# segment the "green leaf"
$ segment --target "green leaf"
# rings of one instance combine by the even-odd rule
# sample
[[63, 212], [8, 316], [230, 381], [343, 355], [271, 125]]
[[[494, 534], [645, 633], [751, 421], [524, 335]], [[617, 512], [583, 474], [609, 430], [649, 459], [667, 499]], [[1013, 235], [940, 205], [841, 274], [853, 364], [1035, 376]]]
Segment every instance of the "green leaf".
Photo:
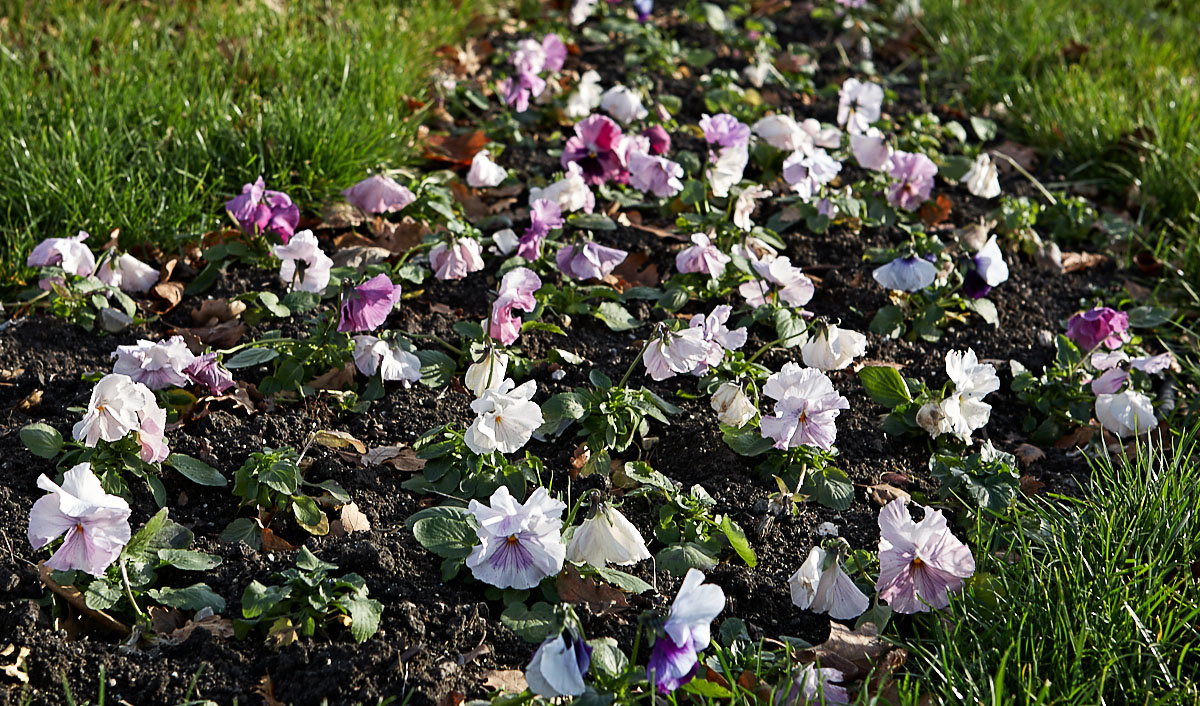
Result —
[[270, 348], [248, 348], [223, 361], [224, 367], [231, 370], [256, 366], [270, 361], [278, 357], [279, 353], [275, 350]]
[[428, 351], [417, 351], [416, 356], [421, 360], [421, 376], [420, 383], [432, 388], [442, 387], [449, 383], [457, 367], [456, 362], [446, 354], [439, 351], [426, 350]]
[[642, 322], [635, 317], [626, 309], [616, 302], [606, 301], [598, 305], [594, 314], [596, 318], [600, 319], [612, 331], [625, 331], [635, 329], [642, 325]]
[[859, 370], [858, 375], [861, 383], [868, 394], [875, 402], [890, 409], [911, 401], [911, 395], [903, 378], [896, 369], [886, 366], [866, 366]]
[[288, 458], [277, 458], [268, 467], [260, 471], [258, 475], [258, 480], [277, 492], [286, 495], [291, 495], [297, 492], [301, 479], [300, 472], [295, 460]]
[[703, 571], [710, 569], [717, 564], [717, 560], [698, 544], [687, 542], [672, 545], [660, 550], [656, 556], [657, 568], [667, 571], [675, 576], [682, 576], [687, 573], [688, 569], [695, 568]]
[[986, 118], [975, 116], [970, 116], [970, 123], [974, 131], [981, 141], [986, 142], [993, 139], [997, 133], [997, 125], [995, 121]]
[[995, 326], [999, 326], [999, 318], [998, 311], [995, 305], [991, 300], [984, 298], [978, 299], [967, 299], [963, 300], [962, 307], [975, 313], [988, 324]]
[[1166, 323], [1172, 319], [1176, 313], [1176, 309], [1148, 306], [1140, 306], [1129, 310], [1128, 315], [1129, 325], [1138, 328], [1154, 328]]
[[378, 631], [383, 608], [382, 604], [377, 600], [359, 597], [350, 599], [343, 599], [340, 603], [348, 612], [352, 621], [350, 628], [353, 638], [360, 643], [365, 641]]
[[597, 575], [607, 582], [627, 592], [639, 594], [653, 590], [653, 586], [639, 578], [618, 570], [605, 567], [597, 567], [596, 570]]
[[515, 602], [508, 605], [501, 615], [500, 620], [503, 625], [516, 633], [527, 642], [534, 643], [540, 643], [549, 635], [554, 626], [556, 619], [553, 608], [549, 604], [542, 602], [535, 603], [531, 610], [522, 603]]
[[165, 524], [168, 517], [168, 509], [164, 507], [148, 520], [144, 526], [135, 533], [127, 543], [121, 554], [121, 560], [127, 559], [135, 561], [142, 560], [143, 556], [148, 550], [152, 541]]
[[673, 312], [677, 311], [687, 304], [690, 298], [688, 291], [680, 287], [668, 287], [659, 298], [657, 302], [657, 306], [668, 311]]
[[328, 531], [327, 523], [323, 532], [319, 531], [322, 525], [322, 520], [328, 520], [313, 498], [306, 495], [297, 495], [292, 497], [292, 510], [297, 523], [303, 528], [313, 534], [325, 535]]
[[583, 213], [575, 213], [568, 217], [567, 223], [576, 228], [590, 230], [611, 231], [616, 230], [616, 224], [613, 220], [602, 214], [595, 213], [591, 214]]
[[181, 549], [159, 549], [157, 554], [160, 560], [180, 570], [199, 571], [211, 569], [221, 565], [223, 560], [217, 556], [198, 551]]
[[84, 595], [86, 606], [92, 610], [107, 610], [116, 604], [122, 596], [122, 592], [119, 587], [109, 583], [103, 579], [96, 579], [89, 584]]
[[565, 331], [559, 326], [552, 323], [539, 321], [524, 321], [521, 327], [521, 332], [524, 333], [530, 331], [542, 331], [563, 336], [567, 335]]
[[733, 692], [719, 684], [703, 679], [694, 679], [682, 686], [682, 690], [693, 694], [707, 698], [714, 698], [725, 699], [734, 697]]
[[297, 568], [303, 571], [310, 572], [335, 570], [337, 566], [331, 563], [322, 561], [310, 550], [306, 546], [301, 546], [297, 554], [295, 562]]
[[785, 348], [791, 348], [799, 345], [803, 340], [803, 335], [807, 327], [804, 318], [789, 309], [780, 308], [775, 310], [772, 316], [773, 323], [776, 330], [777, 338], [782, 339], [780, 345]]
[[880, 335], [891, 338], [896, 338], [903, 334], [904, 328], [904, 315], [901, 309], [895, 306], [889, 305], [881, 308], [873, 318], [869, 326], [871, 331]]
[[804, 494], [815, 497], [818, 503], [829, 508], [841, 511], [849, 508], [854, 499], [853, 486], [846, 474], [839, 469], [830, 467], [819, 469], [814, 469], [810, 471], [801, 489]]
[[259, 292], [258, 299], [262, 306], [274, 316], [278, 318], [287, 318], [291, 316], [291, 312], [289, 308], [280, 304], [278, 296], [271, 292]]
[[763, 437], [758, 427], [747, 425], [740, 428], [725, 425], [721, 425], [722, 431], [722, 438], [726, 445], [736, 453], [740, 455], [751, 457], [765, 453], [773, 447], [773, 440]]
[[290, 595], [291, 589], [290, 585], [266, 587], [255, 579], [246, 588], [242, 597], [242, 611], [243, 617], [250, 619], [258, 617], [272, 608], [282, 600]]
[[182, 453], [171, 453], [165, 462], [190, 480], [200, 485], [214, 487], [225, 487], [229, 482], [218, 470], [204, 462]]
[[460, 336], [467, 339], [482, 339], [484, 336], [484, 329], [480, 324], [472, 321], [458, 321], [452, 326], [452, 330]]
[[427, 517], [446, 517], [460, 522], [467, 523], [472, 515], [466, 508], [457, 506], [443, 505], [424, 509], [415, 513], [405, 521], [405, 526], [411, 531], [417, 522]]
[[577, 420], [583, 417], [587, 412], [586, 399], [582, 393], [574, 392], [560, 393], [553, 396], [542, 405], [542, 413], [545, 421], [555, 421], [564, 419]]
[[22, 442], [31, 453], [42, 458], [50, 459], [58, 455], [63, 446], [63, 439], [61, 435], [55, 428], [43, 423], [33, 423], [22, 428], [19, 433]]
[[613, 382], [608, 376], [598, 369], [593, 368], [589, 373], [589, 381], [597, 388], [601, 390], [610, 390], [613, 386]]
[[296, 290], [288, 293], [282, 298], [282, 304], [293, 313], [306, 313], [315, 309], [320, 305], [320, 294], [313, 292]]
[[751, 547], [743, 529], [726, 514], [721, 522], [721, 528], [734, 550], [750, 568], [757, 565], [757, 556]]
[[429, 551], [444, 558], [462, 558], [470, 554], [472, 547], [479, 542], [477, 533], [468, 522], [443, 516], [422, 518], [413, 525], [413, 533], [419, 543]]
[[220, 539], [226, 542], [233, 542], [242, 541], [257, 550], [261, 547], [261, 530], [256, 522], [250, 518], [238, 518], [231, 522], [221, 534]]
[[197, 583], [188, 587], [177, 589], [171, 588], [151, 589], [146, 592], [149, 597], [161, 604], [184, 610], [199, 610], [209, 606], [216, 614], [224, 611], [226, 604], [225, 600], [204, 583]]
[[617, 642], [612, 636], [589, 640], [587, 643], [592, 649], [590, 666], [598, 675], [613, 679], [623, 673], [630, 663], [627, 657], [619, 647]]

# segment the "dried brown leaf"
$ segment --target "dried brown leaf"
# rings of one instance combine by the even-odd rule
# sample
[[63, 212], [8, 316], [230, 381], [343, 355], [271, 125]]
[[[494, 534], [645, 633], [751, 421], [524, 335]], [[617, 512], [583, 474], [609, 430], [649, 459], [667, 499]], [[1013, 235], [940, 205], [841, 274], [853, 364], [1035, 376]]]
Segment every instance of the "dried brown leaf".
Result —
[[293, 551], [297, 548], [286, 540], [280, 537], [268, 528], [263, 528], [262, 533], [262, 546], [264, 550], [271, 551]]
[[567, 566], [556, 580], [556, 586], [559, 596], [564, 602], [583, 605], [596, 614], [616, 613], [630, 608], [625, 594], [617, 588], [604, 584], [600, 584], [590, 578], [583, 578], [572, 566]]
[[868, 487], [868, 495], [874, 503], [882, 507], [898, 498], [903, 498], [907, 499], [911, 497], [908, 492], [887, 483], [880, 483]]
[[192, 309], [190, 313], [193, 323], [199, 326], [211, 326], [238, 318], [246, 311], [247, 307], [246, 303], [242, 301], [232, 301], [221, 298], [203, 301], [199, 306]]
[[878, 636], [878, 627], [873, 623], [866, 623], [857, 630], [852, 630], [836, 622], [832, 621], [830, 635], [826, 642], [802, 653], [810, 660], [817, 660], [822, 667], [838, 669], [843, 672], [845, 681], [853, 681], [861, 678], [869, 673], [873, 665], [883, 664], [885, 656], [895, 648]]
[[503, 692], [515, 694], [523, 692], [527, 686], [526, 680], [523, 671], [516, 669], [508, 669], [504, 670], [491, 670], [485, 673], [484, 685], [488, 688]]
[[1102, 265], [1110, 260], [1107, 256], [1095, 253], [1081, 252], [1083, 253], [1071, 252], [1064, 252], [1061, 254], [1062, 270], [1063, 274], [1082, 271]]
[[252, 688], [252, 692], [263, 699], [265, 706], [286, 706], [284, 703], [275, 697], [273, 681], [268, 673], [263, 676], [259, 683]]
[[154, 311], [160, 314], [166, 313], [179, 304], [182, 299], [184, 287], [183, 282], [160, 282], [153, 287], [149, 293], [157, 300], [153, 306]]
[[360, 454], [365, 454], [367, 451], [366, 446], [359, 440], [345, 431], [325, 430], [317, 430], [313, 437], [313, 443], [330, 448], [352, 448]]
[[342, 506], [340, 513], [340, 519], [342, 527], [348, 534], [357, 531], [365, 532], [370, 531], [371, 527], [369, 520], [359, 509], [355, 502]]
[[1014, 454], [1020, 462], [1023, 467], [1027, 467], [1033, 463], [1045, 457], [1045, 452], [1036, 446], [1026, 443], [1022, 443], [1014, 450]]
[[469, 166], [475, 155], [487, 144], [488, 139], [485, 133], [479, 130], [456, 135], [440, 134], [428, 134], [425, 138], [423, 157], [428, 160], [459, 166]]
[[0, 649], [0, 657], [13, 658], [13, 663], [0, 667], [0, 675], [13, 679], [24, 684], [29, 684], [29, 678], [24, 669], [24, 664], [31, 651], [30, 648], [22, 646], [18, 649], [11, 643]]
[[24, 411], [28, 411], [40, 405], [43, 399], [44, 391], [40, 389], [37, 389], [18, 402], [16, 408]]
[[353, 363], [348, 363], [341, 368], [335, 368], [325, 373], [314, 378], [308, 384], [315, 390], [341, 390], [347, 387], [353, 382], [355, 374], [355, 368]]

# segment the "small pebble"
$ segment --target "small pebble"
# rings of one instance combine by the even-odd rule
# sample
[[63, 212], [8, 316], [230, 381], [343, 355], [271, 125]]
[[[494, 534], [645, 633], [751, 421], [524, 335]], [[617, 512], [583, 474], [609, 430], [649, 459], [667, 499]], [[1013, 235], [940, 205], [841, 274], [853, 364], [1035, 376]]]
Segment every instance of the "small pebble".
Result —
[[824, 536], [837, 537], [839, 533], [838, 527], [831, 522], [824, 522], [819, 525], [818, 526], [816, 531], [819, 536]]

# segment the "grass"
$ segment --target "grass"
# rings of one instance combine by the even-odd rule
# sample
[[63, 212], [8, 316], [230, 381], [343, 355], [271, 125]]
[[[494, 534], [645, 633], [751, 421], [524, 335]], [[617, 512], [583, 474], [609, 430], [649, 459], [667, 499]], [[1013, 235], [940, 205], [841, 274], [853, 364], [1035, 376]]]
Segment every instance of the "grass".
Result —
[[1165, 247], [1193, 278], [1200, 274], [1200, 131], [1200, 46], [1195, 29], [1200, 23], [1200, 2], [1181, 0], [925, 0], [922, 24], [938, 55], [939, 100], [952, 100], [961, 93], [975, 109], [1001, 104], [1007, 109], [1009, 131], [1018, 139], [1064, 158], [1071, 167], [1071, 178], [1097, 184], [1122, 203], [1125, 188], [1134, 183], [1140, 192], [1132, 216], [1168, 237]]
[[284, 190], [302, 204], [317, 201], [362, 178], [370, 167], [396, 166], [409, 156], [412, 125], [408, 98], [424, 96], [434, 49], [461, 36], [472, 13], [473, 1], [415, 0], [398, 3], [381, 0], [222, 0], [211, 2], [90, 2], [0, 0], [0, 286], [14, 283], [31, 243], [88, 229], [96, 246], [116, 227], [128, 245], [148, 239], [169, 250], [184, 238], [212, 228], [222, 220], [221, 203], [261, 173], [270, 187]]
[[994, 704], [1192, 704], [1200, 702], [1200, 569], [1200, 469], [1195, 458], [1197, 431], [1180, 436], [1172, 450], [1142, 450], [1136, 459], [1093, 462], [1093, 480], [1080, 501], [1060, 498], [1030, 504], [1020, 526], [981, 516], [973, 530], [981, 545], [994, 548], [990, 556], [975, 555], [980, 567], [969, 592], [942, 615], [922, 622], [925, 632], [906, 646], [913, 652], [909, 662], [923, 689], [938, 692], [947, 703]]

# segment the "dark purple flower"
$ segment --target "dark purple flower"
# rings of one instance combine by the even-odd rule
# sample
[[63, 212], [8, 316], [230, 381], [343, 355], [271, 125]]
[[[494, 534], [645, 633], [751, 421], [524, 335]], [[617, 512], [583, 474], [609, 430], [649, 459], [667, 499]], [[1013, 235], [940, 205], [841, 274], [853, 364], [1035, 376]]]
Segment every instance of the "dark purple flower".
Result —
[[356, 287], [344, 295], [341, 307], [341, 316], [337, 331], [342, 332], [370, 332], [382, 325], [401, 296], [401, 286], [393, 284], [387, 274], [379, 274]]
[[592, 185], [600, 185], [612, 180], [622, 183], [628, 179], [622, 143], [622, 130], [616, 122], [604, 115], [591, 115], [575, 125], [575, 135], [566, 141], [561, 158], [561, 165], [566, 169], [571, 162], [579, 164], [586, 182]]
[[530, 261], [537, 260], [540, 255], [541, 244], [550, 231], [562, 227], [564, 223], [560, 206], [556, 202], [545, 199], [540, 199], [533, 202], [530, 213], [531, 224], [520, 239], [517, 254]]
[[233, 375], [216, 361], [217, 353], [207, 353], [196, 357], [193, 361], [184, 371], [193, 383], [205, 387], [212, 395], [219, 395], [234, 384]]
[[272, 233], [280, 237], [284, 243], [288, 242], [299, 222], [299, 209], [286, 194], [276, 191], [266, 190], [263, 177], [259, 176], [254, 183], [245, 184], [241, 194], [225, 203], [226, 210], [244, 232], [249, 235]]
[[563, 274], [578, 279], [601, 279], [612, 272], [615, 267], [625, 260], [628, 253], [622, 250], [603, 246], [590, 241], [581, 245], [568, 245], [559, 249], [556, 255], [556, 263]]
[[664, 155], [670, 151], [671, 143], [671, 139], [669, 133], [660, 125], [656, 125], [645, 130], [640, 134], [649, 140], [650, 146], [649, 154], [656, 156]]
[[1099, 307], [1088, 311], [1076, 313], [1068, 321], [1067, 336], [1085, 351], [1089, 351], [1103, 344], [1108, 349], [1115, 350], [1121, 347], [1129, 338], [1128, 330], [1129, 323], [1127, 314], [1107, 307]]
[[696, 655], [697, 651], [691, 636], [687, 636], [683, 644], [676, 644], [670, 636], [662, 635], [655, 641], [647, 667], [647, 671], [656, 684], [660, 693], [669, 693], [692, 680], [698, 670], [699, 664]]

